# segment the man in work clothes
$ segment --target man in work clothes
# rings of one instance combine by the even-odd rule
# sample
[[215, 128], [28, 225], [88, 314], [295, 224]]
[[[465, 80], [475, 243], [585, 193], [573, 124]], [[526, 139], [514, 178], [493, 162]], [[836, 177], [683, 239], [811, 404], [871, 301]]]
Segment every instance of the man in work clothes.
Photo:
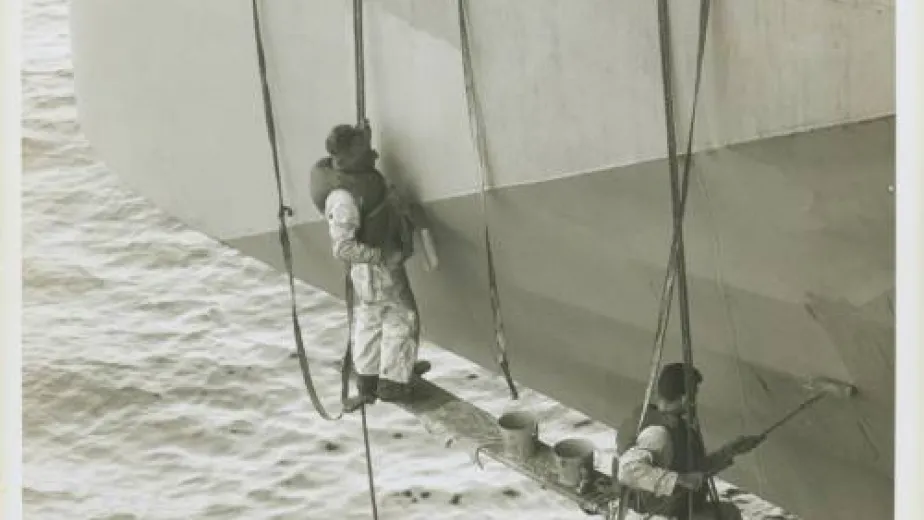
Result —
[[[686, 520], [712, 518], [727, 520], [740, 520], [740, 512], [731, 504], [721, 504], [720, 516], [716, 516], [714, 506], [707, 503], [706, 475], [715, 474], [731, 466], [735, 456], [748, 452], [760, 442], [756, 436], [742, 436], [707, 457], [702, 437], [698, 429], [691, 430], [684, 415], [687, 399], [694, 403], [702, 375], [694, 368], [693, 387], [687, 392], [683, 364], [674, 363], [664, 366], [657, 382], [657, 397], [655, 405], [649, 405], [645, 420], [636, 437], [616, 449], [620, 455], [615, 469], [617, 484], [630, 488], [627, 494], [628, 508], [627, 520], [644, 518]], [[637, 409], [622, 425], [619, 432], [634, 432], [642, 410]], [[690, 500], [693, 506], [693, 517], [688, 517]], [[688, 445], [688, 437], [692, 432], [692, 439]], [[689, 458], [692, 446], [692, 464]]]
[[360, 128], [340, 124], [331, 131], [326, 141], [326, 149], [330, 155], [316, 163], [311, 174], [311, 190], [314, 203], [327, 218], [334, 257], [349, 265], [349, 276], [355, 291], [354, 321], [352, 325], [353, 361], [357, 375], [358, 396], [345, 404], [346, 411], [353, 411], [363, 404], [373, 404], [377, 398], [391, 402], [410, 399], [410, 381], [418, 350], [419, 319], [415, 300], [404, 265], [405, 260], [413, 254], [412, 230], [408, 219], [400, 209], [401, 205], [374, 164], [378, 154], [371, 148], [368, 124]]

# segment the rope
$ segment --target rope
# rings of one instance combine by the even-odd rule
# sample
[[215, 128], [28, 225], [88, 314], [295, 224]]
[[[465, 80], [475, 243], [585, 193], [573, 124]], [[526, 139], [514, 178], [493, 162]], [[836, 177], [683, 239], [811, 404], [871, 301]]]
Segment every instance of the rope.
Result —
[[[330, 421], [339, 420], [342, 416], [342, 411], [335, 416], [329, 413], [322, 404], [314, 386], [304, 345], [298, 316], [291, 245], [286, 219], [294, 214], [292, 209], [285, 204], [284, 200], [274, 116], [268, 82], [264, 48], [257, 0], [252, 0], [252, 11], [257, 53], [268, 139], [270, 146], [278, 198], [279, 235], [285, 266], [288, 276], [293, 332], [297, 349], [298, 358], [306, 388], [313, 405], [321, 417]], [[349, 369], [351, 365], [351, 353], [349, 345], [343, 359], [341, 402], [345, 401], [347, 396]]]
[[[682, 350], [683, 354], [685, 387], [688, 397], [685, 403], [688, 434], [686, 435], [688, 468], [693, 468], [695, 463], [693, 445], [695, 431], [693, 427], [695, 420], [693, 416], [692, 403], [689, 393], [693, 387], [694, 381], [692, 372], [693, 367], [688, 295], [687, 290], [686, 267], [683, 237], [683, 216], [680, 212], [680, 181], [676, 145], [676, 130], [674, 118], [671, 45], [669, 28], [670, 24], [667, 0], [658, 0], [658, 19], [661, 53], [662, 81], [665, 110], [665, 117], [670, 175], [672, 208], [674, 221], [674, 239], [677, 243], [676, 251], [678, 280], [678, 301], [680, 308]], [[687, 502], [689, 517], [692, 517], [693, 500], [688, 497]], [[692, 142], [692, 135], [687, 141]], [[693, 493], [686, 493], [690, 498]]]
[[373, 472], [369, 437], [367, 423], [366, 407], [363, 403], [360, 408], [361, 412], [363, 438], [365, 451], [367, 470], [368, 485], [369, 489], [372, 514], [373, 520], [378, 520], [378, 512], [375, 494]]
[[[633, 438], [637, 436], [646, 418], [655, 382], [662, 363], [667, 326], [669, 322], [675, 283], [679, 280], [678, 298], [680, 305], [685, 388], [693, 388], [692, 340], [690, 326], [683, 233], [683, 228], [692, 162], [692, 142], [700, 84], [710, 6], [710, 0], [701, 0], [695, 83], [682, 178], [678, 180], [678, 172], [674, 108], [669, 15], [666, 0], [658, 0], [658, 23], [661, 54], [662, 81], [665, 111], [673, 218], [673, 235], [667, 270], [663, 284], [650, 370], [641, 413]], [[689, 419], [687, 441], [688, 462], [691, 468], [694, 454], [692, 447], [694, 426], [699, 424], [692, 403], [689, 399], [685, 409]], [[628, 488], [622, 487], [617, 518], [623, 520], [628, 508]], [[709, 485], [713, 501], [717, 503], [717, 494], [713, 483], [710, 478]], [[692, 516], [692, 500], [690, 500], [688, 513]]]
[[[294, 278], [293, 262], [286, 218], [293, 215], [292, 209], [285, 205], [281, 177], [274, 117], [267, 77], [265, 55], [257, 0], [252, 0], [252, 13], [268, 138], [272, 154], [273, 166], [279, 204], [279, 232], [284, 261], [289, 281], [292, 322], [298, 357], [305, 385], [312, 403], [322, 418], [332, 421], [342, 419], [343, 409], [335, 417], [325, 409], [320, 400], [314, 387], [307, 358], [298, 317]], [[345, 294], [348, 326], [347, 345], [341, 367], [341, 404], [345, 403], [348, 397], [349, 375], [352, 370], [352, 334], [354, 293], [348, 269], [345, 276]], [[365, 111], [362, 51], [362, 27], [361, 0], [354, 0], [354, 38], [357, 42], [357, 110], [359, 124], [363, 124]], [[370, 445], [368, 432], [365, 403], [361, 407], [363, 435], [367, 465], [367, 471], [373, 520], [379, 519], [375, 497]]]
[[[357, 126], [366, 130], [364, 57], [363, 40], [363, 9], [362, 0], [353, 0], [353, 12], [354, 26], [353, 34], [354, 40], [356, 91], [356, 110]], [[376, 500], [374, 478], [365, 401], [360, 405], [363, 440], [365, 452], [368, 486], [373, 520], [378, 520], [378, 512]], [[349, 267], [344, 275], [347, 281], [347, 287], [346, 301], [350, 332], [348, 339], [348, 351], [352, 350], [352, 337], [354, 298], [353, 286], [350, 276]]]
[[[680, 304], [682, 345], [683, 349], [685, 389], [692, 389], [694, 384], [692, 346], [683, 241], [682, 231], [683, 217], [681, 203], [685, 204], [692, 158], [693, 125], [695, 120], [696, 102], [700, 84], [704, 45], [710, 4], [708, 0], [701, 0], [699, 36], [694, 98], [694, 104], [692, 109], [683, 176], [683, 188], [679, 186], [677, 157], [676, 152], [676, 130], [674, 125], [670, 41], [670, 26], [668, 5], [666, 0], [659, 0], [658, 6], [659, 28], [665, 109], [665, 121], [667, 130], [672, 196], [672, 206], [674, 214], [675, 238], [677, 245], [677, 263], [679, 283], [678, 298]], [[686, 401], [687, 426], [688, 430], [687, 441], [688, 467], [695, 467], [693, 446], [694, 434], [701, 430], [692, 398]], [[707, 481], [707, 486], [713, 502], [717, 506], [717, 493], [711, 477]], [[693, 515], [693, 501], [688, 499], [687, 504], [689, 517]], [[720, 516], [719, 507], [715, 507], [716, 516]]]
[[[680, 202], [674, 200], [676, 189], [672, 172], [672, 205], [676, 202], [673, 218], [674, 228], [667, 270], [662, 287], [662, 291], [653, 352], [652, 365], [644, 403], [649, 402], [660, 365], [673, 296], [673, 291], [678, 275], [678, 263], [684, 264], [682, 246], [682, 224], [685, 213], [692, 162], [692, 142], [700, 84], [710, 4], [710, 0], [701, 0], [700, 23], [695, 82], [687, 144], [680, 190]], [[674, 164], [671, 168], [673, 173], [676, 163], [675, 143], [673, 119], [673, 94], [665, 82], [665, 114], [668, 119], [669, 155]], [[666, 74], [666, 82], [671, 80], [669, 40], [665, 49], [667, 56], [662, 55], [662, 73]], [[659, 19], [659, 29], [668, 29], [666, 18], [662, 23]], [[685, 268], [683, 268], [682, 287], [685, 294]], [[644, 410], [639, 422], [639, 428], [644, 420], [646, 410]]]
[[[696, 73], [694, 85], [694, 94], [688, 131], [683, 176], [683, 187], [682, 204], [685, 205], [692, 161], [692, 144], [698, 97], [701, 84], [702, 68], [711, 4], [710, 0], [701, 0], [700, 5], [696, 68]], [[687, 307], [687, 321], [686, 342], [684, 346], [685, 358], [685, 388], [691, 388], [693, 383], [693, 370], [692, 349], [689, 328], [689, 314], [687, 297], [683, 296], [684, 303]], [[691, 434], [694, 430], [702, 436], [695, 400], [688, 402], [687, 412]], [[722, 514], [719, 507], [719, 497], [714, 480], [709, 476], [706, 483], [714, 506], [715, 516], [721, 520]], [[688, 435], [688, 449], [692, 440], [692, 435]], [[681, 285], [686, 292], [686, 280]], [[693, 453], [691, 449], [690, 456], [689, 462], [692, 460]], [[667, 9], [665, 4], [664, 12], [666, 16]], [[665, 22], [664, 27], [669, 27]], [[692, 509], [689, 513], [692, 517]]]
[[353, 0], [353, 17], [354, 25], [353, 30], [354, 37], [356, 90], [355, 88], [357, 123], [358, 126], [364, 126], [366, 113], [365, 106], [365, 78], [363, 34], [363, 19], [362, 0]]
[[499, 294], [497, 284], [490, 236], [486, 197], [487, 185], [487, 177], [489, 169], [484, 123], [480, 112], [476, 94], [469, 41], [466, 0], [457, 0], [460, 29], [460, 46], [462, 57], [466, 98], [472, 136], [479, 158], [481, 207], [484, 223], [484, 240], [486, 253], [490, 298], [495, 336], [495, 360], [503, 372], [507, 384], [513, 400], [517, 400], [519, 395], [510, 372]]

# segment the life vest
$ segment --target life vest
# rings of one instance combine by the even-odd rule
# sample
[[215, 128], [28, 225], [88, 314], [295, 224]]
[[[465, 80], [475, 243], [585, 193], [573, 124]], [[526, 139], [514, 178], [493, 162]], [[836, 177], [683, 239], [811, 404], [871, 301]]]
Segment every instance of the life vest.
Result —
[[361, 222], [356, 238], [361, 243], [381, 249], [384, 257], [395, 251], [403, 251], [405, 259], [413, 253], [412, 229], [409, 220], [394, 207], [388, 193], [388, 187], [382, 174], [373, 167], [348, 172], [335, 168], [331, 158], [327, 157], [316, 163], [311, 172], [310, 189], [313, 202], [320, 212], [324, 215], [327, 197], [333, 190], [340, 189], [347, 190], [358, 204]]
[[[693, 465], [689, 463], [687, 440], [689, 430], [685, 419], [672, 421], [662, 413], [654, 405], [650, 404], [639, 432], [650, 426], [661, 426], [667, 429], [671, 439], [673, 458], [666, 469], [680, 473], [700, 471], [706, 456], [704, 443], [701, 435], [695, 431], [693, 442]], [[670, 497], [659, 496], [643, 490], [631, 489], [627, 495], [629, 507], [641, 514], [655, 513], [680, 518], [687, 518], [688, 510], [687, 502], [691, 492], [678, 486]], [[635, 432], [642, 411], [639, 406], [622, 424], [618, 432]], [[706, 503], [706, 490], [702, 488], [692, 494], [694, 512], [702, 510]], [[616, 453], [621, 456], [636, 443], [636, 437], [630, 437], [627, 442], [620, 442]]]

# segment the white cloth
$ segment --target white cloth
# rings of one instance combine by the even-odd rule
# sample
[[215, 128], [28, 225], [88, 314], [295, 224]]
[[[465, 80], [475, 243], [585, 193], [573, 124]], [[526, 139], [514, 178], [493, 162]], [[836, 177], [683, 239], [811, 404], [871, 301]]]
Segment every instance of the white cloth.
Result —
[[417, 357], [419, 320], [403, 267], [392, 269], [382, 263], [382, 251], [357, 241], [356, 234], [361, 225], [360, 209], [353, 197], [347, 190], [337, 189], [330, 193], [325, 202], [325, 211], [332, 243], [332, 252], [335, 258], [350, 264], [350, 274], [354, 287], [356, 299], [354, 309], [353, 338], [353, 359], [358, 375], [376, 375], [395, 382], [408, 382], [411, 378], [413, 367]]
[[356, 240], [356, 234], [361, 224], [360, 208], [348, 190], [337, 189], [330, 192], [325, 202], [325, 215], [328, 223], [332, 244], [332, 252], [334, 257], [342, 261], [352, 264], [382, 263], [382, 253], [380, 249], [368, 246]]
[[668, 496], [672, 494], [676, 485], [678, 473], [663, 468], [668, 467], [673, 458], [673, 450], [670, 432], [664, 426], [654, 425], [647, 427], [641, 431], [634, 446], [627, 450], [619, 459], [619, 479], [622, 484], [632, 488], [651, 492], [659, 496]]
[[362, 375], [373, 375], [378, 374], [381, 378], [400, 383], [410, 382], [418, 351], [417, 331], [418, 319], [417, 312], [402, 300], [368, 303], [359, 303], [354, 310], [354, 327], [353, 331], [354, 361], [358, 373]]
[[[668, 496], [672, 494], [677, 484], [678, 473], [664, 469], [674, 457], [673, 445], [668, 428], [658, 425], [651, 425], [642, 430], [638, 436], [636, 444], [625, 452], [619, 459], [618, 464], [619, 482], [626, 486], [651, 492], [659, 496]], [[722, 518], [726, 520], [742, 520], [740, 510], [732, 503], [724, 502], [720, 504]], [[674, 520], [676, 517], [660, 515], [642, 515], [628, 508], [625, 520]], [[707, 506], [705, 510], [694, 513], [692, 520], [715, 519], [714, 512], [711, 506]], [[611, 518], [616, 518], [614, 513]]]

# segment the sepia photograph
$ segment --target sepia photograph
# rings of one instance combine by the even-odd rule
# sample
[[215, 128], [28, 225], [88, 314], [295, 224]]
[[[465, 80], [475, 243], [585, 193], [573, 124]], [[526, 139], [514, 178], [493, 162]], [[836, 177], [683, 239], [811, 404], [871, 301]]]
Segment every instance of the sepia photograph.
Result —
[[4, 462], [2, 518], [43, 520], [338, 519], [870, 520], [923, 518], [921, 425], [922, 239], [921, 81], [924, 6], [912, 0], [19, 0], [3, 7], [3, 166]]

